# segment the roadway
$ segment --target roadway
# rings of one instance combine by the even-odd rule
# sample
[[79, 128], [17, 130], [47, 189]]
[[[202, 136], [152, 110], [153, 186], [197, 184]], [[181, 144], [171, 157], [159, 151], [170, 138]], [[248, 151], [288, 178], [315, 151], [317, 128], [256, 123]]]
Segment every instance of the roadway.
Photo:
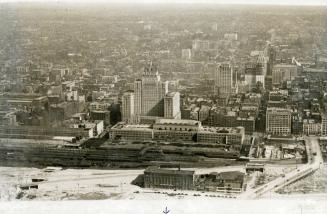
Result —
[[239, 198], [244, 199], [251, 199], [258, 198], [270, 192], [274, 192], [310, 174], [319, 169], [321, 164], [323, 164], [323, 160], [318, 141], [319, 137], [304, 137], [305, 144], [308, 158], [307, 164], [299, 166], [294, 170], [290, 171], [289, 173], [283, 174], [279, 177], [271, 181], [266, 184], [256, 188], [248, 190], [239, 195]]

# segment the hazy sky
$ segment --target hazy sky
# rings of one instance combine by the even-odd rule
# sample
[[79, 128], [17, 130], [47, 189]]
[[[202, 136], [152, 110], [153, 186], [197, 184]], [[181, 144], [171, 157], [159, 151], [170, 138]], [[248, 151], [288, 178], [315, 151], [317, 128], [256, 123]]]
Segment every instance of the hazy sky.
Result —
[[327, 5], [327, 0], [0, 0], [0, 2], [18, 2], [16, 1], [25, 2], [23, 1], [30, 2], [36, 1], [41, 2], [45, 2], [49, 1], [54, 2], [67, 2], [65, 1], [74, 2], [96, 2], [125, 3], [202, 3], [231, 4], [266, 4], [287, 5]]

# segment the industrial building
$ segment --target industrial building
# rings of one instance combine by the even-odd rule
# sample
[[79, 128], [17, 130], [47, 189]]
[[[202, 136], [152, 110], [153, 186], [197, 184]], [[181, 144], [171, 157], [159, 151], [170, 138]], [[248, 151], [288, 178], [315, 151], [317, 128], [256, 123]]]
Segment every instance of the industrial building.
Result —
[[144, 172], [144, 187], [147, 188], [156, 188], [171, 189], [188, 190], [192, 190], [194, 189], [194, 185], [195, 175], [194, 171], [185, 170], [181, 170], [161, 169], [158, 167], [154, 166], [152, 167], [148, 167]]
[[245, 178], [245, 174], [241, 172], [237, 171], [233, 171], [223, 172], [219, 173], [213, 172], [209, 174], [195, 174], [195, 171], [177, 169], [179, 170], [167, 169], [163, 169], [157, 166], [149, 166], [144, 172], [144, 188], [153, 188], [183, 190], [209, 191], [213, 192], [234, 193], [240, 193], [244, 190]]

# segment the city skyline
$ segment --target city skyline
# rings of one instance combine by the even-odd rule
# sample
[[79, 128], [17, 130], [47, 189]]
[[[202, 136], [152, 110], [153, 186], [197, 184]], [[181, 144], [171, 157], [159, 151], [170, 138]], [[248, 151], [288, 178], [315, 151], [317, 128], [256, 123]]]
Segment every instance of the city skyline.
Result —
[[[203, 201], [271, 199], [302, 198], [313, 200], [327, 197], [327, 21], [327, 9], [322, 6], [273, 6], [269, 0], [201, 0], [134, 0], [94, 0], [95, 4], [90, 0], [20, 0], [33, 3], [0, 3], [0, 201], [117, 200], [158, 200]], [[318, 0], [275, 0], [274, 4], [304, 5], [326, 3]], [[19, 0], [1, 0], [0, 2], [18, 2]], [[176, 207], [168, 206], [174, 213]]]

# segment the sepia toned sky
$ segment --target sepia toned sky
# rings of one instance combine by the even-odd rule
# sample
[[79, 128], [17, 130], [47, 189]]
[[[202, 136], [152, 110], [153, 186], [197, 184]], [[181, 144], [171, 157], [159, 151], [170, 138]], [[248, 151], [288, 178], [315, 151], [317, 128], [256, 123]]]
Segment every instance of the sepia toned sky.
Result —
[[183, 4], [187, 3], [212, 4], [212, 3], [217, 4], [263, 4], [286, 5], [327, 5], [327, 0], [0, 0], [0, 4], [2, 2], [34, 2], [32, 1], [41, 2], [90, 2], [95, 3], [93, 2], [98, 2], [105, 3], [103, 2], [114, 3], [179, 3]]

